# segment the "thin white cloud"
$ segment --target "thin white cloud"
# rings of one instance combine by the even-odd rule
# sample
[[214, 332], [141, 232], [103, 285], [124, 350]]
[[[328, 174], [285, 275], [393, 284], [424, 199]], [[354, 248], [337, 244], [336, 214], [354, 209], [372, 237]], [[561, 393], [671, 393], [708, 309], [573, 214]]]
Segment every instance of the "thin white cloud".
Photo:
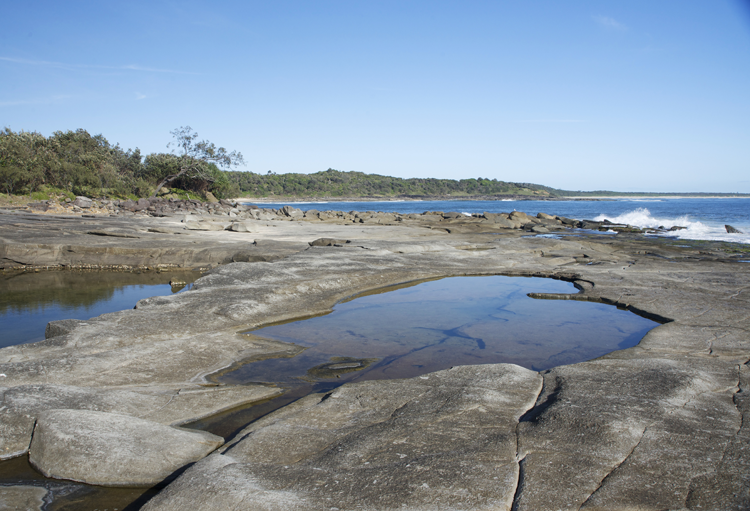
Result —
[[530, 123], [581, 123], [587, 121], [580, 119], [528, 119], [526, 120], [522, 120], [519, 122]]
[[0, 107], [8, 107], [30, 105], [46, 104], [57, 103], [64, 100], [72, 98], [72, 96], [68, 95], [58, 95], [50, 97], [22, 100], [0, 101]]
[[142, 100], [147, 98], [147, 96], [141, 93], [137, 92], [135, 93], [136, 99], [137, 100]]
[[95, 70], [118, 70], [157, 73], [165, 73], [194, 75], [201, 74], [193, 72], [169, 69], [165, 69], [146, 67], [137, 65], [107, 66], [99, 65], [71, 64], [48, 61], [41, 61], [4, 57], [0, 57], [0, 61], [29, 65], [61, 69], [72, 70], [90, 69]]
[[135, 65], [128, 65], [124, 66], [114, 67], [110, 69], [119, 69], [136, 71], [147, 72], [164, 73], [187, 74], [194, 75], [201, 74], [196, 72], [174, 70], [170, 69], [165, 69], [153, 68]]
[[606, 28], [621, 31], [627, 31], [627, 26], [617, 21], [613, 18], [608, 16], [598, 15], [593, 17], [594, 21], [595, 21], [600, 25]]

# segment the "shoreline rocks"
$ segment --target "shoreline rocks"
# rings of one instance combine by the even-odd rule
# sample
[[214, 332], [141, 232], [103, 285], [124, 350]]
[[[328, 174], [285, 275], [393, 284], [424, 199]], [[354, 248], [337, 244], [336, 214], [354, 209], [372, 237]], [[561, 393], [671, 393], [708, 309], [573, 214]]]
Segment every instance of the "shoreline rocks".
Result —
[[[598, 230], [560, 239], [526, 236], [522, 229], [502, 229], [482, 215], [461, 218], [450, 211], [401, 216], [398, 222], [372, 212], [341, 212], [335, 221], [321, 221], [319, 211], [317, 221], [255, 221], [251, 242], [244, 232], [180, 230], [179, 218], [135, 216], [102, 219], [42, 217], [25, 214], [2, 214], [3, 256], [9, 261], [55, 261], [126, 262], [125, 257], [147, 257], [154, 266], [177, 259], [227, 261], [196, 281], [190, 292], [139, 301], [136, 308], [81, 321], [52, 325], [47, 341], [0, 349], [1, 384], [0, 451], [22, 454], [30, 441], [34, 420], [47, 410], [60, 409], [115, 413], [170, 425], [244, 401], [252, 389], [279, 392], [267, 386], [212, 386], [223, 372], [263, 358], [295, 356], [302, 348], [238, 334], [260, 325], [324, 313], [349, 296], [395, 284], [454, 275], [507, 275], [549, 277], [574, 282], [581, 291], [576, 300], [606, 303], [673, 320], [650, 331], [637, 346], [587, 362], [541, 372], [486, 366], [452, 369], [464, 382], [438, 375], [450, 384], [430, 386], [432, 377], [358, 383], [296, 401], [257, 421], [222, 450], [196, 463], [152, 502], [155, 509], [211, 508], [212, 502], [261, 502], [286, 508], [354, 509], [359, 492], [368, 508], [432, 507], [453, 506], [529, 509], [690, 509], [746, 508], [750, 503], [750, 464], [746, 448], [750, 419], [747, 405], [750, 320], [748, 316], [750, 268], [717, 251], [655, 243], [641, 236], [601, 236]], [[564, 229], [565, 219], [512, 215], [533, 228]], [[85, 234], [91, 231], [137, 233], [138, 239]], [[241, 253], [253, 262], [230, 262]]]
[[730, 225], [725, 225], [725, 229], [727, 233], [734, 234], [743, 234], [743, 232], [737, 229]]

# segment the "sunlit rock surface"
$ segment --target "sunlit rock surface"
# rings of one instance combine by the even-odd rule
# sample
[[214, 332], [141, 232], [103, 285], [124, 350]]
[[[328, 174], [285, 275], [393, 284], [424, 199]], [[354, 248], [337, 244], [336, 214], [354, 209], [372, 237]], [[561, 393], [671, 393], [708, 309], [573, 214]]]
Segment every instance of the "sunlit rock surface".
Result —
[[[142, 300], [136, 309], [110, 314], [65, 327], [43, 343], [0, 349], [3, 401], [0, 452], [20, 455], [31, 440], [30, 426], [41, 411], [51, 408], [91, 409], [87, 403], [101, 403], [100, 410], [145, 418], [168, 424], [223, 408], [242, 397], [200, 401], [171, 416], [166, 411], [188, 390], [220, 394], [222, 387], [203, 387], [216, 373], [257, 357], [291, 355], [295, 348], [281, 343], [265, 343], [236, 333], [255, 326], [328, 311], [337, 301], [356, 293], [406, 281], [452, 275], [495, 274], [557, 277], [575, 282], [581, 293], [572, 299], [603, 301], [670, 322], [650, 331], [638, 346], [590, 361], [539, 373], [496, 366], [448, 371], [482, 374], [447, 386], [429, 387], [430, 378], [344, 386], [328, 396], [310, 396], [255, 423], [221, 454], [211, 455], [188, 470], [148, 505], [153, 509], [210, 508], [215, 497], [248, 509], [347, 509], [442, 508], [473, 509], [745, 509], [750, 507], [748, 445], [747, 363], [750, 359], [750, 268], [705, 244], [697, 248], [672, 246], [631, 233], [603, 236], [591, 232], [560, 239], [522, 237], [521, 231], [477, 218], [448, 220], [417, 215], [393, 225], [365, 222], [249, 220], [253, 245], [245, 232], [186, 231], [179, 235], [147, 231], [150, 227], [179, 228], [178, 219], [122, 222], [121, 229], [139, 230], [139, 239], [73, 234], [69, 253], [40, 226], [28, 228], [21, 240], [18, 226], [2, 230], [5, 260], [43, 261], [146, 261], [224, 262], [183, 294]], [[309, 246], [319, 238], [350, 241], [340, 246]], [[56, 397], [62, 387], [84, 393], [86, 399]], [[358, 483], [349, 487], [343, 476], [349, 473]], [[376, 460], [363, 468], [360, 455]], [[323, 445], [302, 439], [326, 439]], [[507, 407], [494, 406], [507, 398]]]

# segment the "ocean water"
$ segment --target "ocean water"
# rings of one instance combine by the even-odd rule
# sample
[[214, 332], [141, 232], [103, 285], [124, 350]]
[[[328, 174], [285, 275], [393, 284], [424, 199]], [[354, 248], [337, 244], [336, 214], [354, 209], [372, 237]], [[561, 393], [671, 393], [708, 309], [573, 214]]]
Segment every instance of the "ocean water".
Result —
[[[457, 200], [437, 201], [327, 202], [264, 203], [245, 202], [263, 207], [276, 209], [288, 204], [304, 210], [369, 211], [380, 211], [404, 213], [421, 213], [425, 211], [455, 211], [469, 214], [487, 212], [498, 213], [516, 210], [533, 215], [541, 212], [578, 219], [602, 220], [642, 227], [663, 227], [681, 226], [687, 229], [670, 233], [670, 237], [681, 239], [726, 241], [744, 243], [750, 243], [750, 198], [646, 198], [640, 199], [542, 201], [517, 201], [511, 200], [489, 201], [463, 201]], [[744, 234], [728, 234], [725, 229], [726, 223], [740, 230]]]

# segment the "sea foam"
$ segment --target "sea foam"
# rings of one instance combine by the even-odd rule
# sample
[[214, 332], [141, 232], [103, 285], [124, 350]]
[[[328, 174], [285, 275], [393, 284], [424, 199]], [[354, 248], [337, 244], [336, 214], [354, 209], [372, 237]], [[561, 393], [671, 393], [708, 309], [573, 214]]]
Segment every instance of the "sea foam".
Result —
[[602, 214], [593, 219], [599, 221], [608, 220], [613, 223], [626, 224], [643, 228], [656, 228], [663, 227], [668, 229], [674, 226], [681, 226], [687, 229], [669, 232], [668, 236], [682, 239], [723, 241], [745, 243], [750, 243], [750, 229], [740, 227], [744, 234], [730, 234], [726, 232], [724, 225], [712, 225], [698, 221], [692, 221], [687, 215], [674, 218], [662, 218], [654, 217], [647, 208], [638, 208], [632, 211], [616, 216]]

